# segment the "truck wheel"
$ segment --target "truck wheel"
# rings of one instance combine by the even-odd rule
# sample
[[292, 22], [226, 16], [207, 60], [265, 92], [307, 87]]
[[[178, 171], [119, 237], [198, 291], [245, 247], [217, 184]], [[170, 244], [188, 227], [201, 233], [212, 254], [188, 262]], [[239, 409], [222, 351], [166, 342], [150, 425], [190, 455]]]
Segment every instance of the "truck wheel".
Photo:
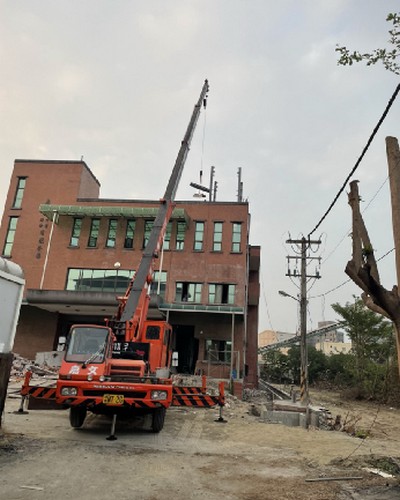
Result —
[[71, 407], [70, 410], [69, 417], [71, 426], [75, 428], [80, 428], [83, 424], [86, 417], [87, 411], [85, 407]]
[[158, 408], [154, 410], [152, 417], [152, 427], [151, 427], [153, 432], [156, 433], [160, 432], [163, 429], [166, 411], [166, 408], [162, 407], [164, 408]]

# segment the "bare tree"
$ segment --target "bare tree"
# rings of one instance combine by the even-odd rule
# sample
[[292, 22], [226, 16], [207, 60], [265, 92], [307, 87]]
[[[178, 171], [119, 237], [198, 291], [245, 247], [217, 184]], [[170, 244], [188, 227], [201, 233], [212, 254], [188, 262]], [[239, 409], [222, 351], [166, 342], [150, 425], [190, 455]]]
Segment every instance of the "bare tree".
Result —
[[[382, 314], [393, 322], [395, 331], [399, 370], [400, 375], [400, 301], [398, 285], [394, 285], [391, 291], [384, 288], [381, 283], [372, 245], [360, 211], [360, 200], [358, 188], [358, 181], [351, 181], [350, 186], [349, 201], [352, 211], [352, 239], [353, 243], [352, 258], [347, 264], [345, 272], [363, 291], [361, 297], [366, 306], [373, 311]], [[397, 279], [398, 283], [400, 278], [400, 152], [397, 138], [387, 137], [386, 142], [391, 195], [393, 232], [395, 244]]]

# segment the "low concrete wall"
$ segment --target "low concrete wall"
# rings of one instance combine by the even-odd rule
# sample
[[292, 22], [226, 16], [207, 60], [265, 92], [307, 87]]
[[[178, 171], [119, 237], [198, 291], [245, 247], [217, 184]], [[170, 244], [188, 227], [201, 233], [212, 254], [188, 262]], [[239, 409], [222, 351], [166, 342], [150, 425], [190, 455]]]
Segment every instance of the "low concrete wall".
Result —
[[303, 412], [297, 410], [295, 411], [274, 410], [265, 406], [261, 410], [260, 419], [267, 423], [277, 423], [293, 427], [299, 426], [306, 428], [309, 426], [320, 428], [320, 419], [321, 411], [310, 408], [308, 416], [308, 426], [307, 423], [307, 416], [305, 411]]

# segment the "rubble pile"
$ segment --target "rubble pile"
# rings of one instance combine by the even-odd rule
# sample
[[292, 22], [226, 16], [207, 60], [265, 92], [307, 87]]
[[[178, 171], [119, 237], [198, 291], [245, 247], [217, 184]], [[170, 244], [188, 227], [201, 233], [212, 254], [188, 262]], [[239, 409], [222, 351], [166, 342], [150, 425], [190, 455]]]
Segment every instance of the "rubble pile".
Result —
[[55, 375], [58, 371], [58, 369], [49, 366], [45, 364], [43, 365], [39, 365], [34, 362], [23, 357], [16, 353], [13, 353], [14, 358], [12, 364], [10, 376], [10, 380], [19, 381], [23, 379], [27, 371], [30, 371], [35, 374], [40, 376], [49, 375]]

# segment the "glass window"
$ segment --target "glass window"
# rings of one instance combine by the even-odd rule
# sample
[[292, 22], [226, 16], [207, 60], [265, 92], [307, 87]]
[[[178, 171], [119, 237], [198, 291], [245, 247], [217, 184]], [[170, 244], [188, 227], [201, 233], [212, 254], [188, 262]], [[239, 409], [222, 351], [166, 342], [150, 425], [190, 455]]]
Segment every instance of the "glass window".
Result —
[[125, 237], [124, 248], [133, 248], [133, 245], [135, 230], [136, 221], [134, 219], [131, 219], [127, 220], [126, 232]]
[[178, 221], [177, 223], [176, 242], [175, 249], [181, 251], [184, 249], [184, 243], [185, 235], [186, 223], [182, 221]]
[[3, 256], [8, 257], [12, 256], [11, 255], [13, 245], [17, 226], [18, 221], [18, 217], [10, 217], [4, 245], [3, 252]]
[[114, 248], [116, 245], [117, 225], [117, 219], [110, 219], [109, 222], [107, 237], [106, 243], [106, 247], [110, 248]]
[[172, 224], [170, 221], [167, 225], [165, 235], [164, 234], [163, 249], [166, 250], [170, 250], [170, 245], [172, 228]]
[[231, 359], [232, 345], [231, 341], [222, 340], [206, 339], [206, 360], [213, 362], [226, 363], [230, 363]]
[[235, 284], [209, 284], [209, 293], [208, 302], [211, 304], [235, 304]]
[[146, 339], [149, 340], [158, 340], [160, 337], [160, 327], [158, 326], [152, 325], [148, 325], [146, 331]]
[[122, 293], [126, 291], [134, 274], [134, 270], [112, 269], [83, 269], [69, 268], [67, 277], [66, 290], [75, 291], [115, 292]]
[[84, 327], [73, 327], [70, 332], [68, 339], [68, 345], [65, 357], [66, 361], [70, 362], [101, 363], [103, 362], [108, 338], [108, 329], [106, 328], [90, 326]]
[[194, 249], [196, 251], [201, 251], [203, 250], [204, 232], [204, 226], [205, 226], [204, 222], [196, 222], [195, 225]]
[[218, 252], [222, 251], [222, 237], [223, 223], [221, 222], [214, 222], [213, 244], [213, 251], [218, 251]]
[[92, 219], [91, 224], [89, 238], [88, 243], [88, 247], [92, 248], [97, 246], [97, 242], [99, 233], [100, 223], [100, 219]]
[[154, 271], [153, 276], [153, 281], [151, 284], [151, 289], [150, 293], [159, 295], [163, 298], [165, 298], [166, 289], [167, 281], [167, 271]]
[[241, 251], [241, 239], [242, 223], [237, 222], [233, 222], [235, 223], [232, 223], [232, 246], [231, 251], [234, 253], [240, 253]]
[[18, 179], [16, 191], [14, 200], [13, 204], [13, 208], [21, 208], [23, 196], [26, 184], [26, 177], [19, 177]]
[[154, 223], [154, 220], [145, 220], [144, 228], [143, 247], [144, 248], [147, 246], [150, 236]]
[[80, 218], [74, 218], [70, 242], [69, 245], [72, 247], [78, 247], [79, 245], [79, 240], [81, 232], [82, 224], [82, 219]]
[[202, 283], [177, 282], [176, 285], [175, 302], [182, 302], [201, 303]]

